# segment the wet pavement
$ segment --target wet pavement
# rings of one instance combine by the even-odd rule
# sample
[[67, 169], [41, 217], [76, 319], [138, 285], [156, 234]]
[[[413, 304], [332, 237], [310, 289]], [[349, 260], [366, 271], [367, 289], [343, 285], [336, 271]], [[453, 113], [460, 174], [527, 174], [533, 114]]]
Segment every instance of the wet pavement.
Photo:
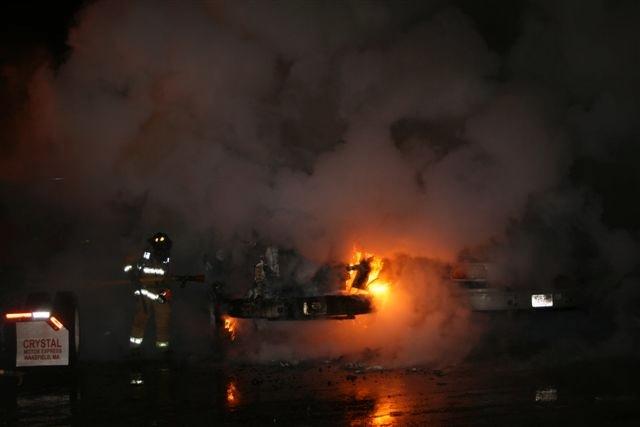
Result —
[[300, 426], [323, 425], [367, 426], [424, 425], [638, 425], [640, 421], [640, 388], [636, 387], [638, 374], [632, 361], [575, 364], [561, 368], [541, 369], [475, 364], [435, 369], [424, 367], [395, 369], [334, 361], [321, 361], [312, 363], [278, 362], [269, 365], [231, 366], [205, 362], [178, 365], [160, 363], [83, 365], [76, 373], [45, 377], [40, 372], [26, 377], [19, 387], [6, 380], [2, 388], [3, 402], [0, 411], [0, 425], [293, 425]]

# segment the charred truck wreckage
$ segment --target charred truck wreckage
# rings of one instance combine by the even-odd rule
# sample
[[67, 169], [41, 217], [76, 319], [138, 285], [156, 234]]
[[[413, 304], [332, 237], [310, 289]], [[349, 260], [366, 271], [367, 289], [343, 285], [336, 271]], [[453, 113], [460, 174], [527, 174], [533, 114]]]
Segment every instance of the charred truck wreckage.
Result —
[[[288, 273], [281, 274], [281, 258], [285, 258], [282, 265], [287, 266], [291, 260], [302, 258], [293, 250], [282, 250], [272, 245], [258, 245], [254, 245], [253, 283], [246, 295], [241, 297], [230, 292], [229, 288], [237, 289], [241, 286], [229, 286], [229, 280], [224, 273], [225, 256], [218, 252], [214, 260], [204, 259], [204, 274], [194, 275], [170, 275], [168, 269], [170, 260], [168, 250], [163, 248], [160, 259], [154, 262], [156, 250], [152, 247], [147, 249], [137, 264], [124, 267], [141, 302], [140, 312], [144, 307], [145, 299], [149, 299], [148, 303], [169, 304], [171, 296], [169, 282], [180, 283], [183, 288], [189, 282], [202, 283], [209, 287], [211, 324], [217, 327], [229, 327], [229, 318], [248, 319], [263, 319], [273, 321], [291, 321], [333, 319], [338, 320], [353, 319], [357, 316], [373, 313], [376, 308], [376, 298], [389, 294], [392, 280], [386, 273], [391, 262], [369, 253], [354, 251], [353, 259], [348, 263], [323, 264], [312, 275], [303, 281], [293, 281]], [[442, 279], [466, 294], [469, 307], [475, 311], [551, 310], [573, 308], [577, 305], [578, 297], [574, 289], [522, 289], [516, 290], [492, 282], [489, 273], [493, 266], [489, 263], [461, 263], [454, 265], [432, 262], [438, 264]], [[155, 236], [167, 236], [160, 232]]]
[[[375, 309], [373, 297], [378, 285], [375, 281], [382, 267], [382, 261], [369, 254], [365, 256], [358, 254], [357, 262], [350, 264], [323, 265], [310, 279], [310, 283], [288, 283], [280, 273], [280, 250], [274, 246], [266, 246], [253, 268], [253, 285], [244, 298], [231, 294], [223, 273], [223, 257], [218, 253], [213, 261], [205, 260], [204, 274], [194, 275], [169, 275], [169, 248], [164, 244], [160, 259], [156, 260], [158, 242], [154, 240], [161, 236], [163, 242], [171, 240], [163, 233], [158, 233], [149, 240], [151, 247], [146, 249], [137, 263], [125, 265], [124, 270], [133, 286], [133, 294], [139, 301], [131, 337], [131, 345], [140, 345], [149, 310], [155, 312], [156, 323], [168, 316], [158, 316], [158, 313], [170, 313], [171, 283], [179, 283], [182, 288], [189, 282], [203, 283], [209, 287], [210, 309], [210, 324], [216, 328], [231, 332], [230, 319], [263, 319], [271, 321], [294, 321], [331, 319], [336, 320], [353, 319], [359, 315], [372, 313]], [[168, 346], [168, 341], [161, 337], [156, 344], [160, 347]], [[166, 329], [163, 324], [156, 324], [158, 330]], [[328, 292], [314, 291], [320, 287]], [[294, 251], [287, 251], [290, 258]], [[329, 288], [339, 290], [331, 292]]]
[[236, 318], [252, 318], [274, 320], [352, 319], [359, 315], [371, 313], [374, 309], [373, 301], [368, 293], [368, 286], [370, 279], [372, 257], [363, 260], [357, 265], [348, 265], [324, 266], [311, 280], [317, 282], [320, 276], [329, 272], [336, 279], [342, 281], [344, 289], [340, 293], [305, 295], [296, 295], [303, 286], [286, 286], [281, 279], [278, 248], [269, 245], [255, 266], [254, 285], [246, 298], [228, 299], [214, 292], [215, 299], [221, 301], [218, 311]]
[[[236, 318], [244, 318], [265, 319], [274, 321], [283, 320], [352, 319], [359, 315], [371, 313], [374, 309], [373, 303], [370, 296], [362, 293], [354, 294], [343, 293], [337, 294], [322, 294], [306, 296], [299, 296], [291, 295], [291, 289], [284, 289], [279, 292], [270, 291], [271, 286], [278, 278], [270, 267], [265, 267], [269, 274], [260, 276], [261, 280], [256, 280], [256, 286], [250, 291], [250, 295], [245, 298], [227, 298], [222, 294], [214, 292], [212, 294], [217, 305], [214, 311]], [[366, 281], [367, 277], [361, 279]]]
[[[204, 258], [204, 273], [194, 275], [176, 275], [171, 272], [171, 239], [164, 233], [156, 233], [147, 240], [148, 244], [141, 256], [123, 267], [128, 280], [112, 282], [119, 285], [130, 284], [136, 308], [131, 327], [129, 342], [132, 355], [140, 355], [149, 319], [155, 321], [155, 348], [167, 355], [170, 351], [170, 327], [172, 312], [173, 286], [185, 287], [187, 283], [193, 282], [207, 287], [208, 329], [211, 340], [225, 342], [234, 341], [238, 333], [239, 319], [278, 321], [346, 320], [384, 310], [394, 291], [394, 285], [401, 286], [398, 273], [402, 260], [382, 258], [356, 249], [350, 262], [314, 264], [294, 250], [280, 249], [272, 245], [252, 243], [246, 258], [250, 267], [242, 278], [233, 274], [230, 261], [221, 250], [213, 259]], [[35, 292], [28, 295], [24, 304], [2, 314], [3, 328], [0, 337], [0, 365], [11, 369], [34, 366], [73, 366], [78, 360], [80, 329], [77, 300], [72, 292], [57, 292], [53, 298], [48, 292]], [[459, 302], [475, 312], [503, 312], [526, 311], [544, 312], [577, 308], [584, 305], [584, 298], [574, 280], [564, 278], [544, 287], [531, 287], [501, 282], [498, 275], [492, 273], [493, 265], [487, 262], [460, 262], [453, 265], [433, 260], [422, 259], [435, 273], [435, 279], [454, 287], [457, 295], [464, 296]], [[36, 342], [45, 349], [34, 348]]]

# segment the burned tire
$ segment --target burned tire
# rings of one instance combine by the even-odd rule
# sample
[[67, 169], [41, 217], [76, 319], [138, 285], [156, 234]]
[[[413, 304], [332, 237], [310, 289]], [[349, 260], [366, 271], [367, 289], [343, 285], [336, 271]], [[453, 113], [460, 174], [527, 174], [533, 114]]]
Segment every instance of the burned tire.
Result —
[[54, 299], [52, 312], [62, 323], [69, 332], [69, 366], [75, 365], [78, 361], [80, 350], [80, 322], [78, 310], [77, 299], [72, 292], [57, 292]]

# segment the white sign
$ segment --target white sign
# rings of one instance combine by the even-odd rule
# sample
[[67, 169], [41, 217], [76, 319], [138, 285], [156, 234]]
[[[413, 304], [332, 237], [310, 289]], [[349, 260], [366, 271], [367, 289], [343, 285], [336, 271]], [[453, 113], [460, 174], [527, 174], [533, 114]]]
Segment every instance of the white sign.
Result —
[[29, 366], [49, 366], [58, 365], [65, 366], [69, 364], [69, 331], [64, 327], [57, 331], [52, 328], [46, 321], [32, 321], [28, 322], [20, 322], [16, 323], [16, 367]]
[[553, 305], [553, 294], [533, 294], [531, 297], [531, 306], [535, 308], [540, 307], [552, 307]]

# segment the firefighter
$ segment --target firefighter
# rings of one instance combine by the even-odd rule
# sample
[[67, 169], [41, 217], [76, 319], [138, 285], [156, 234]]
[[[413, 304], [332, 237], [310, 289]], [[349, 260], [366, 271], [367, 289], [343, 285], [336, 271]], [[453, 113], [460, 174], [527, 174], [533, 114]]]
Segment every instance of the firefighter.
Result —
[[264, 296], [265, 284], [267, 276], [266, 271], [266, 265], [264, 257], [260, 257], [259, 261], [254, 267], [254, 286], [249, 292], [249, 298], [254, 299], [260, 298]]
[[273, 281], [279, 278], [280, 274], [279, 255], [279, 249], [275, 246], [268, 246], [265, 251], [264, 261], [266, 262], [268, 278]]
[[134, 354], [138, 352], [142, 344], [147, 323], [150, 316], [154, 315], [156, 328], [156, 348], [167, 353], [170, 343], [171, 290], [167, 285], [172, 243], [168, 235], [159, 231], [148, 239], [149, 246], [144, 252], [141, 258], [133, 265], [125, 266], [124, 271], [128, 273], [131, 280], [134, 285], [133, 295], [136, 300], [136, 309], [130, 335], [130, 347]]
[[275, 246], [267, 246], [264, 255], [260, 255], [259, 262], [254, 267], [254, 288], [249, 291], [249, 298], [256, 299], [266, 296], [270, 296], [276, 281], [280, 278], [280, 269], [278, 257], [278, 248]]

